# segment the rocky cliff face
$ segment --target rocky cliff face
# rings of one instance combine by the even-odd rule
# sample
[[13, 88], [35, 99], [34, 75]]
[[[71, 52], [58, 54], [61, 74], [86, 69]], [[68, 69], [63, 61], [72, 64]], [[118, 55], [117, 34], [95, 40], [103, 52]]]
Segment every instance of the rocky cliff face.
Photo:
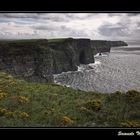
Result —
[[99, 40], [91, 40], [91, 47], [93, 51], [93, 53], [94, 55], [98, 53], [105, 52], [110, 52], [111, 47], [127, 46], [128, 46], [128, 44], [122, 41], [113, 41]]
[[49, 48], [47, 46], [47, 40], [34, 40], [32, 41], [14, 41], [4, 42], [0, 42], [0, 71], [3, 71], [8, 73], [16, 77], [25, 78], [23, 79], [34, 81], [44, 82], [49, 81], [52, 79], [52, 74], [51, 76], [52, 69], [51, 71], [53, 61], [51, 52]]
[[8, 73], [16, 77], [23, 78], [26, 80], [32, 81], [45, 82], [52, 81], [53, 79], [53, 74], [56, 73], [60, 73], [64, 71], [72, 71], [77, 70], [77, 66], [81, 63], [86, 64], [95, 62], [94, 61], [94, 59], [90, 44], [90, 40], [88, 39], [74, 39], [68, 38], [70, 39], [47, 40], [44, 39], [40, 40], [31, 40], [9, 41], [1, 41], [0, 44], [0, 71], [3, 71]]
[[6, 72], [16, 77], [23, 78], [26, 80], [32, 81], [43, 82], [53, 81], [53, 74], [55, 74], [67, 71], [73, 71], [77, 70], [77, 66], [81, 64], [85, 64], [94, 63], [94, 55], [99, 52], [109, 52], [111, 46], [121, 46], [126, 45], [126, 44], [122, 42], [98, 41], [92, 41], [89, 39], [79, 39], [67, 38], [65, 39], [53, 39], [49, 40], [43, 39], [31, 40], [27, 40], [5, 41], [0, 41], [0, 71]]
[[94, 55], [98, 53], [105, 52], [110, 52], [111, 47], [109, 41], [99, 40], [92, 40], [91, 43], [91, 47], [93, 51]]
[[122, 41], [108, 41], [111, 47], [124, 46], [128, 46], [128, 44], [126, 42]]
[[84, 64], [94, 63], [94, 58], [91, 47], [90, 43], [90, 39], [75, 39], [70, 38], [60, 41], [50, 40], [48, 44], [52, 51], [55, 57], [54, 58], [54, 72], [52, 73], [60, 73], [64, 71], [73, 71], [77, 70], [77, 66], [81, 64], [81, 63]]

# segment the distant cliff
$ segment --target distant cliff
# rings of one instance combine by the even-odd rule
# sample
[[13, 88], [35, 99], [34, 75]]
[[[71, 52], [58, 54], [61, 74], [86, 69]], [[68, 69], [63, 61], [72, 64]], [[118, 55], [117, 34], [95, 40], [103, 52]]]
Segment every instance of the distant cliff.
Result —
[[99, 40], [92, 40], [91, 43], [91, 47], [93, 51], [93, 53], [94, 55], [98, 53], [105, 52], [110, 52], [111, 47], [109, 41]]
[[94, 55], [98, 53], [105, 52], [110, 52], [111, 47], [127, 46], [129, 45], [125, 42], [121, 41], [113, 41], [99, 40], [91, 40], [91, 47], [93, 51], [93, 53]]
[[128, 46], [128, 44], [126, 42], [122, 41], [108, 41], [111, 47], [124, 46]]

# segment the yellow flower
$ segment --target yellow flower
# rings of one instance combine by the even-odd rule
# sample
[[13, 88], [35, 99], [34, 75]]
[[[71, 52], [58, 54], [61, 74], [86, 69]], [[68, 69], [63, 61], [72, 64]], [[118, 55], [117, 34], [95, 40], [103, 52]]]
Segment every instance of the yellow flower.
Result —
[[5, 116], [8, 118], [14, 117], [14, 112], [9, 111], [5, 113]]
[[96, 110], [96, 111], [101, 109], [102, 105], [101, 101], [99, 100], [91, 100], [89, 101], [85, 104], [88, 109]]
[[29, 102], [28, 98], [24, 96], [18, 96], [17, 99], [19, 103], [24, 104], [28, 102]]
[[134, 121], [127, 121], [129, 120], [123, 122], [122, 121], [120, 125], [123, 127], [140, 127], [140, 122]]
[[82, 112], [89, 112], [89, 110], [85, 107], [81, 107], [80, 110]]
[[55, 109], [53, 108], [49, 108], [44, 111], [44, 115], [49, 115], [55, 112]]
[[64, 116], [62, 120], [62, 123], [65, 124], [73, 124], [74, 122], [72, 119], [67, 116]]
[[8, 96], [7, 95], [5, 92], [1, 92], [0, 95], [0, 100]]
[[22, 118], [24, 120], [29, 119], [29, 117], [30, 117], [28, 113], [24, 112], [20, 113], [20, 118]]
[[3, 115], [8, 112], [8, 110], [4, 108], [0, 108], [0, 115]]

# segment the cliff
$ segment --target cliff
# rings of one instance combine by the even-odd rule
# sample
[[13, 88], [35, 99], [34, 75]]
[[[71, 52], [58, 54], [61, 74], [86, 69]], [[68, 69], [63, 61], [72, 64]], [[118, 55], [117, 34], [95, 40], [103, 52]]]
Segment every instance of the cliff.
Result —
[[45, 82], [52, 81], [53, 79], [53, 74], [58, 73], [60, 73], [64, 71], [73, 71], [77, 70], [77, 66], [81, 63], [86, 64], [95, 62], [94, 61], [94, 59], [90, 44], [90, 39], [76, 39], [69, 38], [65, 39], [53, 39], [49, 40], [43, 39], [31, 40], [27, 40], [5, 41], [0, 41], [0, 71], [3, 71], [8, 73], [16, 77], [23, 78], [30, 81]]
[[91, 43], [91, 47], [93, 51], [93, 53], [94, 55], [98, 53], [105, 52], [110, 52], [111, 47], [109, 41], [99, 40], [92, 40]]
[[22, 78], [26, 80], [40, 82], [44, 82], [53, 81], [53, 74], [57, 74], [62, 72], [71, 71], [75, 71], [77, 70], [77, 66], [81, 64], [85, 64], [94, 63], [94, 56], [96, 53], [103, 52], [110, 52], [110, 48], [113, 46], [120, 46], [127, 45], [123, 42], [119, 41], [105, 41], [101, 40], [79, 39], [67, 38], [64, 38], [60, 39], [49, 39], [51, 40], [43, 39], [24, 40], [4, 41], [0, 41], [0, 71], [7, 72], [7, 73], [19, 78]]
[[91, 40], [91, 47], [93, 51], [93, 53], [94, 55], [98, 53], [105, 52], [110, 52], [111, 47], [127, 46], [129, 45], [125, 42], [121, 41], [113, 41], [99, 40]]
[[126, 42], [122, 41], [108, 41], [111, 47], [126, 46], [128, 46], [128, 44]]

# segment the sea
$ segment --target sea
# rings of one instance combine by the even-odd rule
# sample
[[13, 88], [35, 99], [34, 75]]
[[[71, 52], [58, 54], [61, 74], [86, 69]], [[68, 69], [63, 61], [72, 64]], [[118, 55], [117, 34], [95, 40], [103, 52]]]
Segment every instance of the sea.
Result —
[[120, 91], [124, 92], [133, 89], [139, 91], [140, 91], [140, 45], [136, 44], [135, 45], [131, 45], [120, 47], [112, 47], [110, 53], [102, 53], [102, 55], [97, 54], [93, 57], [95, 57], [95, 63], [87, 64], [88, 65], [80, 64], [78, 67], [77, 65], [78, 69], [77, 71], [73, 71], [63, 72], [60, 74], [55, 74], [54, 77], [54, 82], [61, 85], [85, 91], [94, 91], [102, 93], [112, 93], [116, 91]]

